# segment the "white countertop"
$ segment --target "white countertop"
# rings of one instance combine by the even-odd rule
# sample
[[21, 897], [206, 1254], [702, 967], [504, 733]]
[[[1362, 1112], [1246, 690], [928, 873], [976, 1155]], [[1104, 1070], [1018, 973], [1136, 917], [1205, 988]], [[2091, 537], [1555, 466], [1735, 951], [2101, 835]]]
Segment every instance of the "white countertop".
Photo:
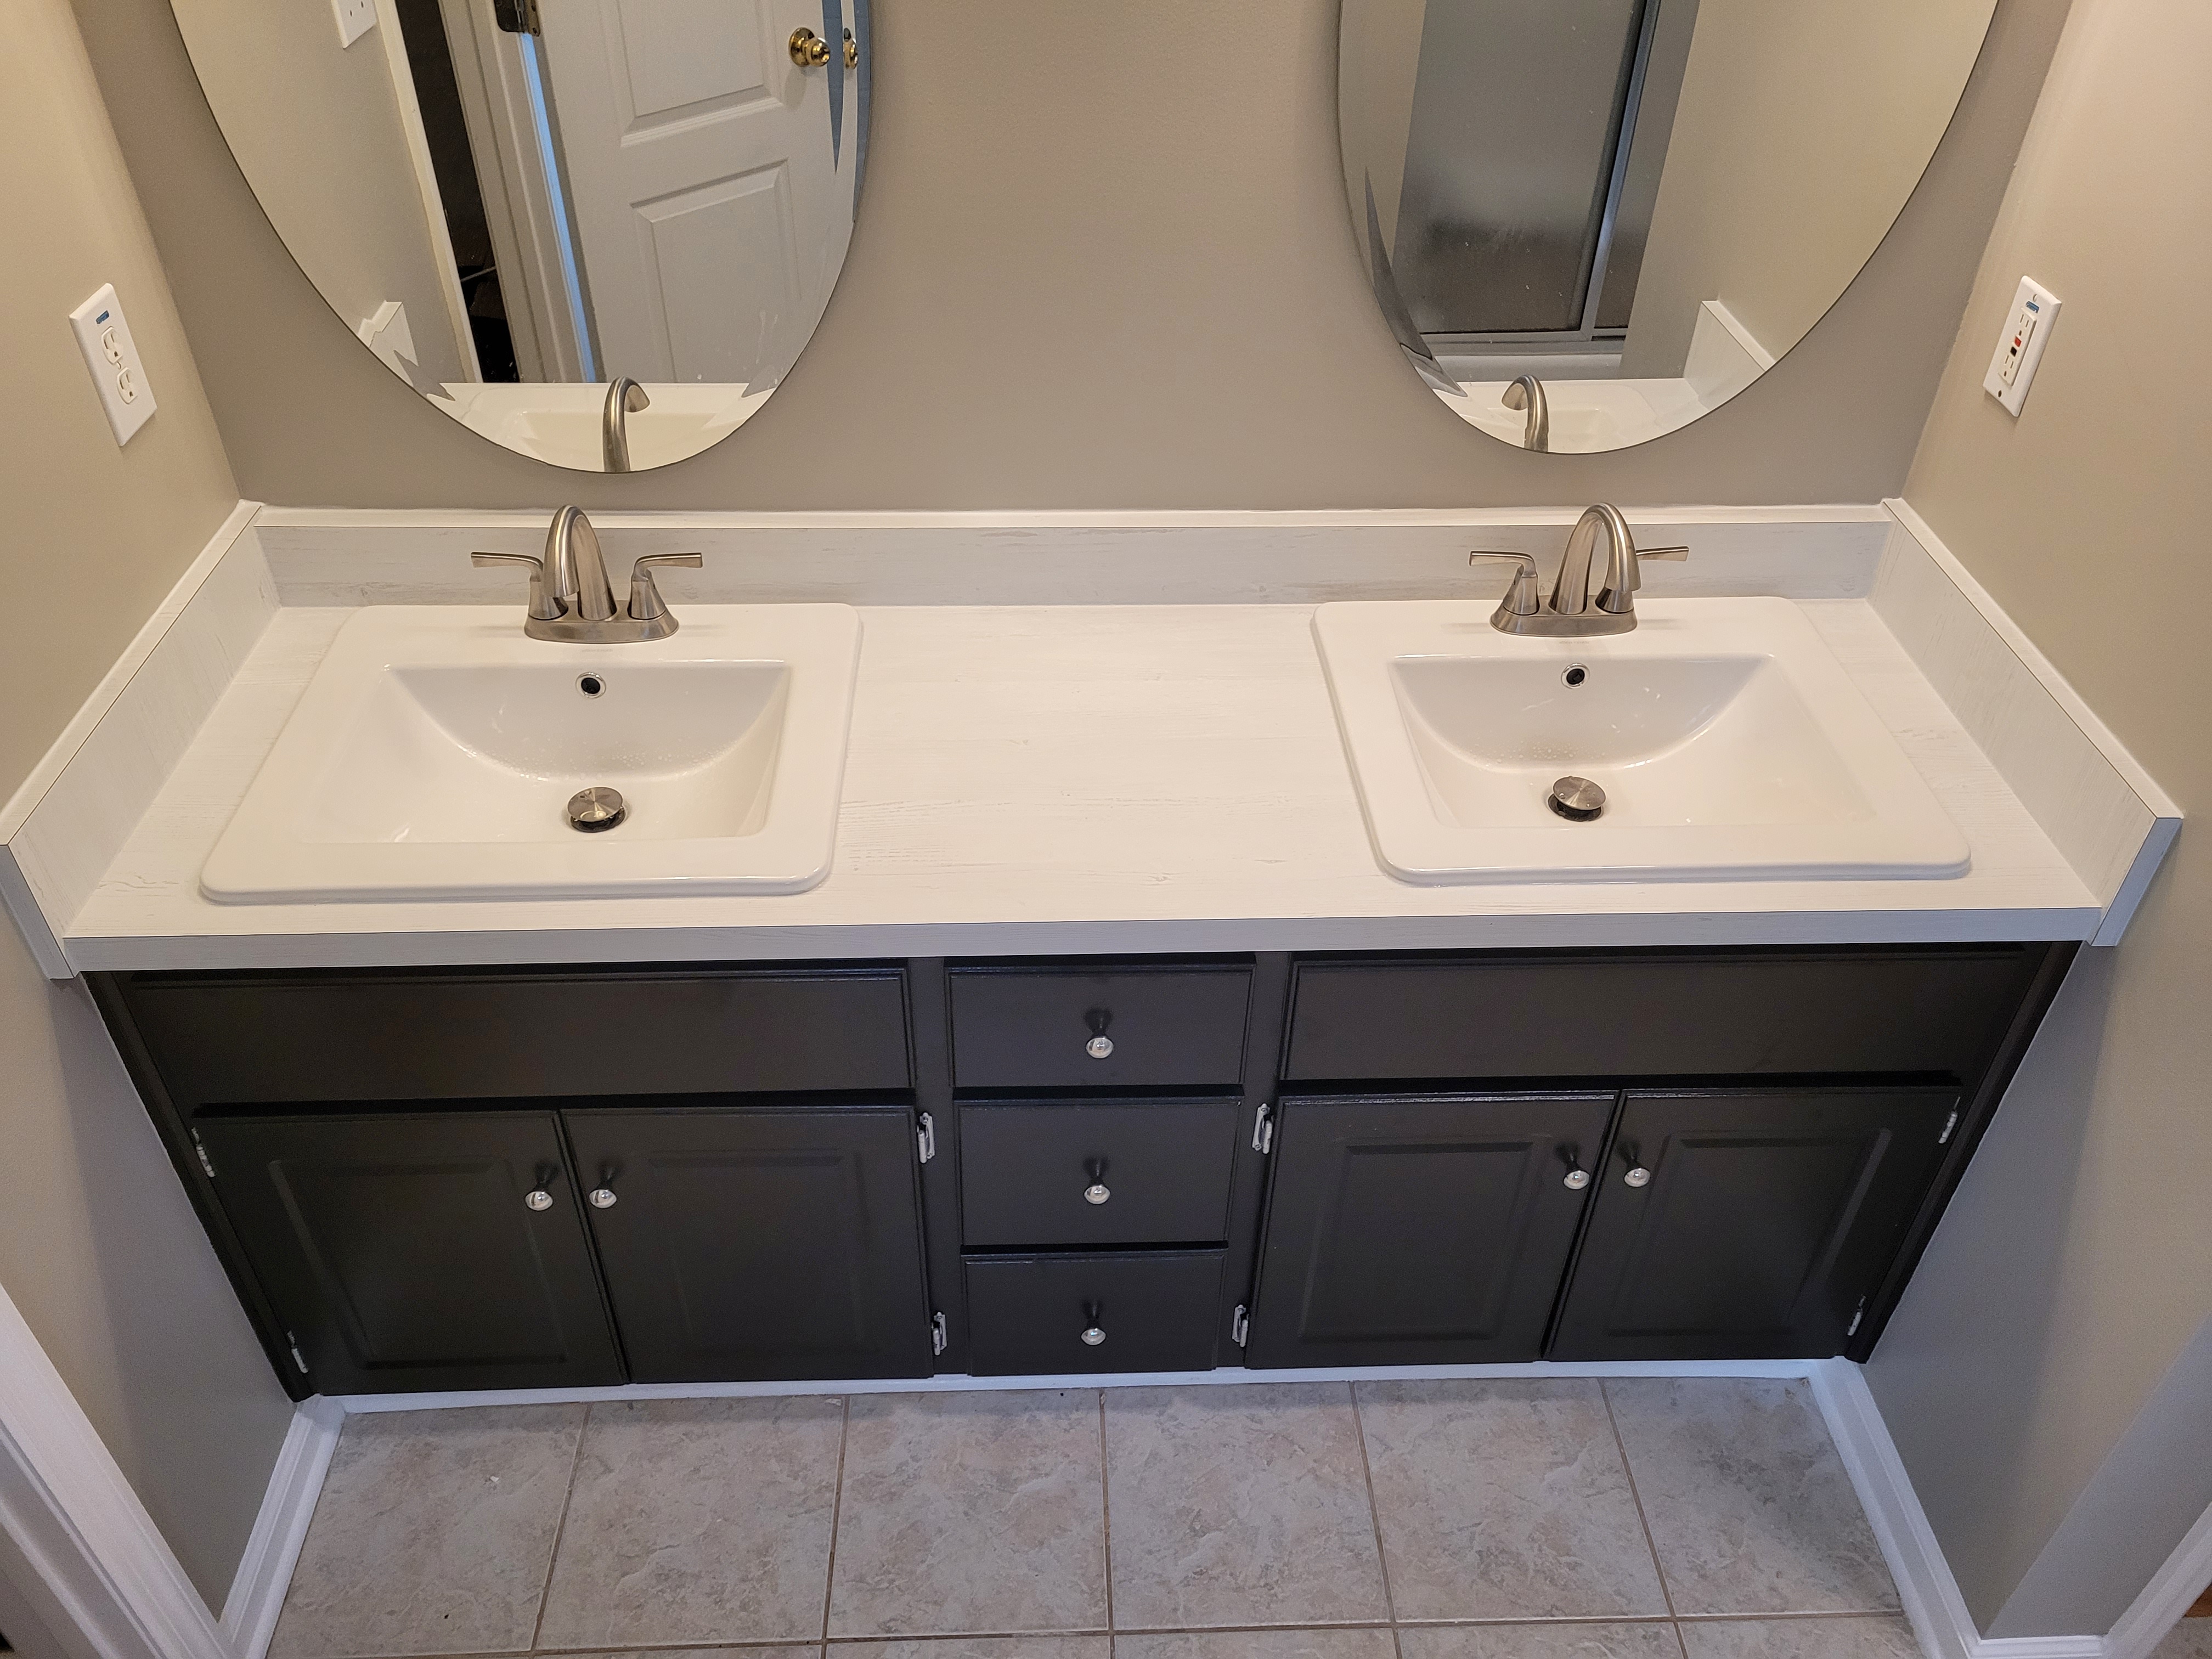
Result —
[[87, 969], [844, 957], [932, 955], [2088, 939], [2104, 909], [1864, 599], [1804, 601], [1808, 616], [1971, 842], [1971, 872], [1952, 880], [1406, 885], [1379, 870], [1367, 836], [1304, 605], [868, 608], [833, 872], [813, 890], [788, 896], [224, 906], [200, 896], [198, 871], [349, 609], [291, 606], [280, 610], [64, 935], [70, 963]]

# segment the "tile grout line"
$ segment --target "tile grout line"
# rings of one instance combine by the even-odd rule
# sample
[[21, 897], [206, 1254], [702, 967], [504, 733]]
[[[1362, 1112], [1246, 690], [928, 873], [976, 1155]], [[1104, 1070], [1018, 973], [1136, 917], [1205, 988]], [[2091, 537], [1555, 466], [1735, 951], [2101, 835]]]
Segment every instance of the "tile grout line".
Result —
[[841, 1403], [841, 1424], [836, 1470], [833, 1488], [833, 1504], [828, 1559], [825, 1571], [821, 1634], [817, 1643], [817, 1654], [826, 1656], [835, 1580], [834, 1576], [838, 1535], [842, 1522], [842, 1480], [849, 1442], [851, 1396], [848, 1394]]
[[1101, 1480], [1102, 1533], [1104, 1559], [1104, 1594], [1109, 1659], [1113, 1654], [1115, 1626], [1110, 1505], [1110, 1481], [1108, 1466], [1108, 1441], [1106, 1420], [1106, 1391], [1103, 1389], [1097, 1390], [1097, 1401]]
[[594, 1406], [586, 1401], [582, 1420], [578, 1426], [569, 1474], [565, 1486], [562, 1507], [547, 1560], [546, 1574], [541, 1586], [539, 1603], [526, 1651], [536, 1652], [550, 1601], [551, 1584], [558, 1565], [561, 1546], [565, 1538], [566, 1523], [572, 1508], [575, 1486], [580, 1466], [581, 1450], [589, 1431]]
[[1403, 1659], [1401, 1641], [1380, 1522], [1379, 1505], [1376, 1497], [1370, 1460], [1365, 1438], [1358, 1382], [1346, 1383], [1370, 1507], [1370, 1525], [1377, 1552], [1377, 1561], [1385, 1595], [1385, 1606], [1395, 1656]]
[[1662, 1591], [1668, 1620], [1673, 1626], [1679, 1647], [1686, 1659], [1686, 1643], [1680, 1628], [1680, 1617], [1672, 1598], [1671, 1588], [1659, 1553], [1617, 1418], [1607, 1382], [1601, 1378], [1597, 1380], [1601, 1401], [1620, 1457], [1623, 1471]]

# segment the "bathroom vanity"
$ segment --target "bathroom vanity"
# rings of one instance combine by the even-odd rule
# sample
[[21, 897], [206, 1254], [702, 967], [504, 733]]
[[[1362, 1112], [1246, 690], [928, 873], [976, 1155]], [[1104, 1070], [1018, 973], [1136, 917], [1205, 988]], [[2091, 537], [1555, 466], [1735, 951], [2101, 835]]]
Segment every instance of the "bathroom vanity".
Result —
[[1974, 946], [1447, 952], [674, 966], [95, 975], [95, 993], [273, 1363], [295, 1395], [642, 1382], [1202, 1370], [1209, 1368], [1820, 1356], [1869, 1352], [2075, 948], [2032, 942]]

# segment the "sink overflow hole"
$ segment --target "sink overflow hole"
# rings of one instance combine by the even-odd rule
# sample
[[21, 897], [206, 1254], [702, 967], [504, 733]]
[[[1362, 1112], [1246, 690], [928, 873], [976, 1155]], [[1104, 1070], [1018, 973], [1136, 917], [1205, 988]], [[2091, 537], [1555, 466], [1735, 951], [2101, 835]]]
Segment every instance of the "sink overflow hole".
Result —
[[1569, 687], [1577, 687], [1583, 684], [1589, 674], [1585, 665], [1579, 664], [1571, 665], [1563, 673], [1562, 680]]
[[602, 695], [606, 687], [604, 681], [599, 675], [587, 673], [579, 677], [577, 683], [580, 690], [586, 697], [595, 698]]

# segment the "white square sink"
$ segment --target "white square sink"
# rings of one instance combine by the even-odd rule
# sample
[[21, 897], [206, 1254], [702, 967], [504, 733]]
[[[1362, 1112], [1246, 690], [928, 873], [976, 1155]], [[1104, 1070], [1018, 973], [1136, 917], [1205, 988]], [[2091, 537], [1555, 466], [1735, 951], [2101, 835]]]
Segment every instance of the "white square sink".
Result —
[[[218, 902], [538, 898], [804, 891], [829, 873], [861, 634], [857, 612], [839, 605], [683, 606], [678, 633], [664, 641], [606, 646], [528, 640], [517, 606], [368, 606], [340, 630], [202, 872], [203, 893]], [[570, 796], [594, 784], [620, 791], [627, 815], [611, 829], [587, 834], [568, 822]]]
[[[1489, 626], [1490, 602], [1338, 603], [1319, 606], [1313, 624], [1377, 860], [1391, 874], [1414, 883], [1959, 877], [1970, 866], [1966, 841], [1797, 606], [1784, 599], [1646, 600], [1633, 633], [1581, 640], [1509, 636]], [[1596, 819], [1573, 823], [1547, 801], [1555, 781], [1570, 775], [1598, 783], [1607, 801]]]

